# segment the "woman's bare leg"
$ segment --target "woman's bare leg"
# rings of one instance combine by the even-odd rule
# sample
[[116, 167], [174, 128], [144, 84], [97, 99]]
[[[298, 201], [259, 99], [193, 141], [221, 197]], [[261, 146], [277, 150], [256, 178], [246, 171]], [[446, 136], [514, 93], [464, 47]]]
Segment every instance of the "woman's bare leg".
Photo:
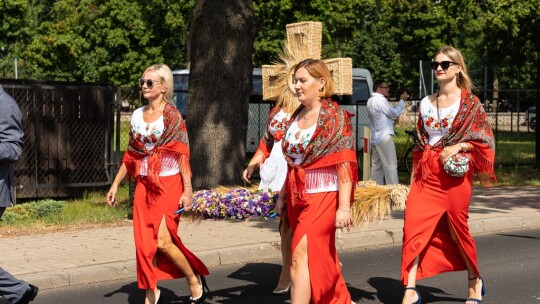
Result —
[[[418, 265], [419, 259], [418, 255], [415, 259], [411, 268], [408, 275], [408, 282], [406, 287], [412, 287], [416, 288], [416, 280]], [[406, 304], [415, 303], [418, 301], [418, 295], [416, 291], [411, 289], [406, 289], [404, 295], [402, 302], [402, 304]]]
[[176, 265], [185, 276], [189, 286], [192, 297], [197, 298], [202, 294], [202, 287], [200, 284], [199, 280], [185, 256], [180, 250], [173, 242], [169, 231], [166, 225], [165, 218], [163, 217], [160, 223], [158, 230], [158, 250], [164, 254], [171, 261]]
[[295, 248], [294, 252], [292, 253], [291, 272], [292, 285], [291, 294], [291, 304], [309, 304], [311, 299], [311, 293], [310, 276], [308, 264], [308, 254], [307, 249], [308, 243], [306, 234], [304, 235]]
[[290, 264], [291, 266], [291, 250], [292, 232], [286, 220], [282, 218], [280, 228], [281, 245], [282, 261], [282, 267], [279, 279], [276, 290], [282, 290], [287, 288], [291, 283]]
[[[455, 242], [459, 250], [461, 256], [466, 266], [468, 278], [473, 278], [478, 277], [474, 280], [468, 280], [468, 297], [477, 299], [482, 300], [481, 290], [482, 286], [482, 282], [479, 276], [475, 272], [470, 263], [467, 256], [462, 247], [458, 237], [449, 219], [448, 220], [448, 226], [452, 240]], [[468, 304], [474, 304], [477, 302], [465, 302]]]
[[146, 293], [145, 304], [153, 304], [155, 303], [159, 293], [161, 292], [156, 288], [154, 289], [146, 289]]

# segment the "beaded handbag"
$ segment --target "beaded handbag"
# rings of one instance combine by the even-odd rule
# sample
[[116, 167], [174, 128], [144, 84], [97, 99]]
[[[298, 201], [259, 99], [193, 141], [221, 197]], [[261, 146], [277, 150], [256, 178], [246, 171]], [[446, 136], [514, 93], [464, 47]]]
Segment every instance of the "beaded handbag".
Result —
[[469, 155], [465, 152], [460, 152], [453, 156], [445, 162], [443, 167], [445, 172], [449, 175], [455, 177], [463, 177], [467, 172], [469, 168]]
[[[464, 152], [460, 152], [453, 156], [445, 162], [443, 168], [445, 172], [449, 175], [457, 178], [462, 177], [466, 174], [469, 169], [469, 161], [470, 161], [468, 153]], [[440, 124], [439, 108], [438, 103], [438, 94], [437, 92], [436, 102], [437, 110], [437, 115]], [[442, 129], [440, 127], [441, 136], [442, 138]], [[443, 143], [443, 149], [444, 147], [444, 141]]]

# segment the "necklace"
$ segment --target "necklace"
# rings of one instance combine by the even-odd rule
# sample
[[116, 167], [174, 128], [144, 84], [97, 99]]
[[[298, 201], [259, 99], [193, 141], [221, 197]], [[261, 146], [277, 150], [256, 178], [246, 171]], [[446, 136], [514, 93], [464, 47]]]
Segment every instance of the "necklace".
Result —
[[[156, 112], [161, 115], [163, 112], [165, 106], [165, 102], [162, 101], [158, 107], [157, 106], [157, 110], [155, 110], [151, 113], [148, 113], [148, 115], [154, 115]], [[147, 132], [150, 128], [150, 122], [147, 122], [145, 128]], [[149, 111], [151, 109], [149, 104], [147, 107], [146, 111]]]
[[319, 112], [317, 111], [314, 112], [310, 115], [308, 116], [306, 113], [305, 116], [303, 118], [303, 120], [308, 120], [316, 114]]

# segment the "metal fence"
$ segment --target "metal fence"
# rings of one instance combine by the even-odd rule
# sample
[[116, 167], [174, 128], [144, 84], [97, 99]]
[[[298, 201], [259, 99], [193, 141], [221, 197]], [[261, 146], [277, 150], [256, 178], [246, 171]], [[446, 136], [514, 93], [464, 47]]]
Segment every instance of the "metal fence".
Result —
[[114, 87], [109, 85], [80, 83], [70, 83], [12, 80], [2, 80], [3, 89], [16, 100], [23, 114], [24, 142], [23, 154], [15, 164], [15, 176], [17, 188], [17, 197], [24, 198], [56, 197], [77, 196], [92, 188], [109, 185], [110, 181], [109, 167], [112, 163], [110, 157], [112, 133], [112, 125], [110, 125], [112, 114], [111, 103], [114, 99]]

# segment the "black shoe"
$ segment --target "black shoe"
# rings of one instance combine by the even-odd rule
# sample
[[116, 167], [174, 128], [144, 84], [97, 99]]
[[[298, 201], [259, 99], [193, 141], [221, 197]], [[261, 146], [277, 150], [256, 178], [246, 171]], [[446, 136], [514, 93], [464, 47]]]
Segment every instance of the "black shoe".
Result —
[[204, 303], [205, 300], [208, 294], [205, 291], [206, 288], [207, 292], [211, 292], [210, 291], [206, 282], [206, 280], [204, 276], [201, 276], [197, 275], [199, 280], [199, 283], [201, 287], [202, 292], [200, 296], [198, 298], [190, 297], [190, 299], [189, 299], [191, 304], [199, 304]]
[[39, 289], [38, 287], [31, 284], [30, 283], [26, 291], [23, 295], [20, 300], [14, 303], [15, 304], [27, 304], [35, 299], [39, 291]]

